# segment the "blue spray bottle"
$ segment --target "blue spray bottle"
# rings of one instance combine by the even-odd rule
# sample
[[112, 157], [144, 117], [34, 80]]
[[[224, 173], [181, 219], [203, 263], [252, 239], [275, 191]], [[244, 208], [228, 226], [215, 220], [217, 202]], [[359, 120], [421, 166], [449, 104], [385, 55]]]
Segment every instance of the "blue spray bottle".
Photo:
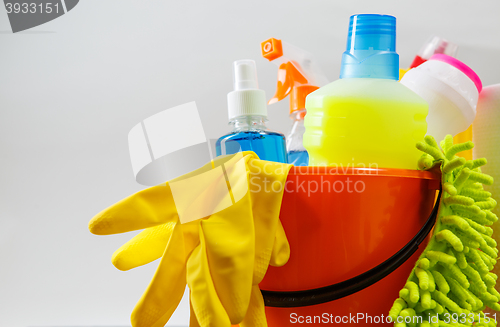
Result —
[[254, 60], [240, 60], [234, 62], [234, 90], [228, 94], [228, 109], [229, 119], [232, 130], [230, 133], [219, 138], [216, 143], [216, 152], [217, 156], [236, 153], [242, 151], [253, 151], [258, 155], [261, 160], [265, 160], [285, 163], [288, 161], [287, 157], [285, 136], [282, 133], [271, 131], [267, 128], [265, 124], [267, 120], [267, 107], [265, 93], [263, 90], [258, 89], [256, 70], [256, 66]]

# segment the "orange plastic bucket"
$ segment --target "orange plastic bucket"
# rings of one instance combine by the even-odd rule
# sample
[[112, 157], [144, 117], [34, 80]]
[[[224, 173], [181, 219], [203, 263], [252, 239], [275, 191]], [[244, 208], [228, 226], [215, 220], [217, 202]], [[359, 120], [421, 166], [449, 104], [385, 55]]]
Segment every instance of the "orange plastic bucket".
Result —
[[[360, 169], [354, 168], [343, 170], [332, 167], [294, 167], [288, 176], [281, 208], [280, 217], [290, 244], [291, 254], [289, 262], [281, 268], [270, 267], [260, 286], [264, 295], [268, 323], [269, 327], [284, 326], [295, 326], [302, 323], [310, 326], [339, 323], [371, 325], [378, 325], [385, 322], [388, 312], [407, 278], [418, 256], [425, 246], [427, 239], [418, 247], [416, 239], [419, 234], [420, 242], [426, 238], [434, 222], [437, 210], [433, 210], [437, 190], [440, 186], [440, 175], [436, 173], [410, 170], [390, 169]], [[376, 275], [380, 277], [374, 282], [369, 280]], [[401, 253], [406, 251], [406, 257]]]

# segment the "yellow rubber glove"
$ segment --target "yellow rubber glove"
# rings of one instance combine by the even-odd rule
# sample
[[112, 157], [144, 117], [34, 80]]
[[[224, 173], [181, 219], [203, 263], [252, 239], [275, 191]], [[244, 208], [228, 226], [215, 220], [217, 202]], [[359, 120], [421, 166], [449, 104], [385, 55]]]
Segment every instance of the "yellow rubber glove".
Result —
[[[133, 326], [163, 326], [168, 320], [180, 301], [187, 281], [191, 291], [191, 304], [197, 319], [190, 318], [204, 326], [226, 326], [248, 320], [255, 321], [259, 314], [263, 323], [247, 322], [247, 326], [266, 326], [262, 297], [256, 285], [261, 281], [269, 264], [283, 265], [289, 258], [289, 246], [278, 218], [284, 184], [290, 165], [261, 161], [252, 153], [244, 153], [244, 158], [222, 157], [196, 171], [163, 185], [144, 190], [116, 204], [97, 215], [89, 224], [91, 231], [97, 234], [109, 234], [148, 227], [113, 254], [113, 262], [119, 269], [126, 270], [154, 260], [164, 253], [154, 277], [132, 314]], [[219, 190], [222, 182], [230, 186], [230, 194], [237, 202], [223, 210], [213, 214], [207, 219], [180, 224], [169, 184], [199, 175], [223, 164], [227, 179], [215, 178], [211, 184], [210, 191]], [[193, 196], [212, 204], [216, 200], [223, 203], [224, 197], [216, 192], [204, 192]], [[243, 174], [240, 167], [243, 161], [244, 165]], [[250, 304], [250, 315], [246, 315]]]

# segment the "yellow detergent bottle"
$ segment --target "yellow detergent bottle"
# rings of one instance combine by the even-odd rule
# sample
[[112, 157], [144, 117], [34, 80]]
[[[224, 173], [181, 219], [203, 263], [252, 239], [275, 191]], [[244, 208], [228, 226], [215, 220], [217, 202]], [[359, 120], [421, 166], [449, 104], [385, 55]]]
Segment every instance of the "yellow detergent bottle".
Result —
[[384, 168], [417, 169], [417, 161], [421, 154], [414, 145], [423, 139], [427, 129], [426, 118], [428, 111], [428, 104], [415, 93], [398, 82], [399, 72], [399, 55], [395, 52], [396, 34], [396, 20], [394, 16], [371, 14], [351, 15], [346, 50], [343, 55], [340, 79], [313, 92], [307, 96], [306, 103], [307, 114], [305, 120], [304, 145], [310, 156], [309, 166], [320, 166]]

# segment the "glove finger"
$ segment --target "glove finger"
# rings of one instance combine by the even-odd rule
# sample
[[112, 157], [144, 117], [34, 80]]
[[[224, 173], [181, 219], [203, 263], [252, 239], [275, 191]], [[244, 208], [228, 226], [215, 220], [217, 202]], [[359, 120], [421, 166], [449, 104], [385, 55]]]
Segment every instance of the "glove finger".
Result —
[[[193, 309], [193, 307], [190, 299], [190, 320], [189, 327], [200, 327], [200, 326], [197, 319]], [[191, 294], [190, 297], [191, 299]]]
[[293, 165], [257, 160], [253, 160], [249, 163], [251, 179], [251, 192], [253, 208], [255, 235], [255, 266], [253, 280], [254, 285], [259, 284], [262, 280], [268, 268], [276, 237], [276, 233], [284, 188], [288, 172]]
[[89, 229], [91, 233], [99, 235], [104, 235], [120, 233], [143, 229], [159, 225], [164, 223], [177, 221], [178, 217], [169, 184], [165, 183], [160, 185], [149, 188], [136, 193], [118, 202], [94, 216], [89, 223]]
[[[200, 326], [197, 319], [193, 309], [191, 301], [190, 302], [190, 322], [189, 327], [200, 327]], [[233, 327], [238, 327], [241, 325], [230, 325]], [[191, 295], [190, 296], [191, 298]]]
[[290, 257], [290, 246], [288, 241], [283, 227], [279, 220], [276, 231], [276, 235], [271, 255], [269, 265], [276, 267], [280, 267], [286, 264]]
[[112, 257], [112, 264], [118, 269], [123, 271], [147, 264], [161, 257], [163, 254], [170, 238], [176, 223], [167, 223], [158, 226], [147, 228], [116, 250]]
[[240, 327], [267, 327], [267, 322], [265, 313], [264, 302], [261, 292], [258, 285], [253, 285], [252, 290], [251, 299], [247, 314], [244, 319], [240, 324]]
[[237, 202], [223, 210], [214, 214], [208, 219], [200, 222], [205, 239], [211, 277], [219, 298], [232, 324], [236, 324], [242, 321], [246, 313], [250, 300], [253, 275], [255, 252], [254, 253], [255, 241], [251, 199], [248, 190], [248, 178], [245, 162], [241, 160], [230, 167], [225, 166], [227, 177], [233, 197]]
[[177, 307], [183, 296], [186, 284], [186, 264], [187, 256], [183, 238], [182, 228], [180, 224], [176, 224], [159, 265], [151, 282], [132, 312], [131, 321], [133, 327], [157, 327], [165, 325]]
[[[189, 327], [200, 327], [199, 323], [198, 322], [191, 303], [190, 301], [190, 322]], [[240, 325], [230, 325], [233, 327], [237, 327]]]
[[187, 282], [190, 289], [192, 307], [198, 322], [201, 327], [229, 327], [231, 324], [228, 316], [218, 297], [210, 275], [210, 271], [207, 258], [206, 244], [200, 225], [200, 243], [192, 252], [187, 262]]

